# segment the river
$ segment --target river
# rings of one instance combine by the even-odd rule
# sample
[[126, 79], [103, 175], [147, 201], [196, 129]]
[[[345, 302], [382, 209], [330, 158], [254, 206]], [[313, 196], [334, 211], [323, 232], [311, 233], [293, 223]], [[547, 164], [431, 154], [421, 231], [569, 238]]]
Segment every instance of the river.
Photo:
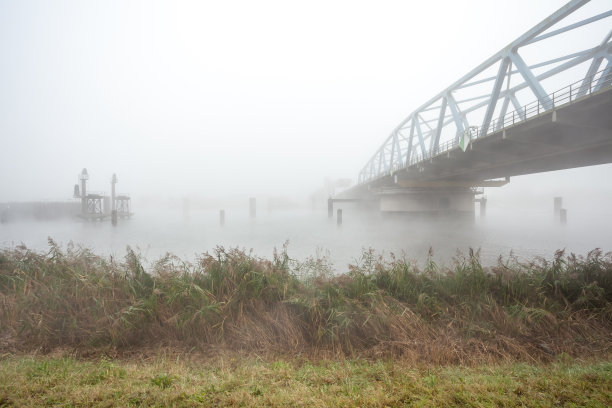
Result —
[[258, 256], [270, 258], [275, 248], [280, 250], [286, 242], [290, 258], [302, 261], [310, 257], [326, 257], [338, 272], [346, 271], [348, 264], [358, 262], [363, 251], [371, 248], [377, 253], [388, 256], [392, 253], [423, 263], [431, 246], [437, 264], [449, 265], [458, 252], [467, 253], [469, 248], [480, 249], [483, 265], [494, 265], [500, 255], [507, 258], [511, 253], [523, 262], [540, 256], [550, 259], [556, 250], [561, 249], [583, 255], [595, 248], [612, 251], [612, 233], [609, 210], [592, 211], [587, 208], [569, 213], [567, 225], [560, 224], [552, 214], [552, 209], [512, 210], [490, 205], [484, 220], [477, 215], [473, 222], [459, 219], [418, 220], [401, 217], [385, 217], [364, 213], [350, 207], [344, 209], [343, 225], [339, 226], [322, 211], [300, 210], [267, 212], [262, 210], [255, 219], [249, 218], [248, 209], [231, 209], [226, 212], [225, 226], [219, 225], [218, 211], [192, 211], [186, 214], [178, 210], [141, 210], [128, 220], [120, 220], [115, 228], [108, 222], [87, 222], [75, 219], [40, 221], [24, 220], [0, 224], [0, 246], [4, 248], [24, 244], [30, 248], [43, 251], [47, 249], [49, 236], [64, 248], [70, 242], [87, 247], [102, 255], [123, 256], [128, 245], [139, 251], [149, 263], [170, 252], [188, 261], [194, 261], [199, 254], [213, 250], [217, 246], [244, 248]]

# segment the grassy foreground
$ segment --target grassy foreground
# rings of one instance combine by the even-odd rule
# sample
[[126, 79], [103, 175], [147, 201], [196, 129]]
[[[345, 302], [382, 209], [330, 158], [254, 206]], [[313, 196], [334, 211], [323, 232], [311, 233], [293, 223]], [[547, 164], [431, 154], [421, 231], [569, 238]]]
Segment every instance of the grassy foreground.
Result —
[[583, 257], [558, 251], [552, 259], [521, 263], [514, 259], [500, 259], [495, 267], [483, 267], [474, 251], [465, 256], [458, 255], [451, 267], [439, 267], [430, 259], [422, 269], [407, 259], [383, 258], [369, 251], [343, 275], [331, 270], [324, 258], [297, 262], [289, 258], [285, 249], [268, 261], [237, 249], [218, 249], [190, 264], [169, 255], [148, 267], [129, 247], [124, 260], [100, 257], [83, 248], [71, 246], [63, 250], [50, 240], [49, 252], [41, 253], [22, 247], [0, 250], [0, 406], [473, 406], [612, 406], [612, 255], [595, 250]]
[[559, 358], [557, 362], [547, 365], [511, 364], [478, 366], [474, 368], [439, 366], [415, 368], [405, 363], [383, 360], [371, 362], [356, 360], [322, 360], [315, 362], [277, 359], [265, 362], [258, 358], [218, 357], [213, 361], [200, 362], [180, 356], [158, 355], [154, 360], [111, 360], [104, 358], [93, 361], [76, 360], [69, 357], [9, 357], [0, 361], [0, 406], [62, 406], [66, 407], [157, 406], [193, 407], [200, 406], [291, 406], [314, 407], [340, 406], [347, 407], [419, 406], [424, 407], [465, 406], [498, 407], [526, 406], [543, 407], [575, 406], [612, 407], [612, 362], [579, 363], [566, 358]]

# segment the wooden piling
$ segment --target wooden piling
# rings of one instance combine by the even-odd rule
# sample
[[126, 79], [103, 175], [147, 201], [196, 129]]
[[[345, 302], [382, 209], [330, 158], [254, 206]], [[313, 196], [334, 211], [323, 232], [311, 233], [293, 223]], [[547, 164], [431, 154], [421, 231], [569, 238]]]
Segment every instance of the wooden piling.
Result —
[[563, 202], [563, 198], [561, 197], [554, 197], [554, 215], [557, 216], [560, 214], [560, 210], [561, 210]]
[[560, 216], [560, 220], [561, 224], [566, 224], [567, 222], [567, 210], [565, 209], [560, 209], [559, 214]]

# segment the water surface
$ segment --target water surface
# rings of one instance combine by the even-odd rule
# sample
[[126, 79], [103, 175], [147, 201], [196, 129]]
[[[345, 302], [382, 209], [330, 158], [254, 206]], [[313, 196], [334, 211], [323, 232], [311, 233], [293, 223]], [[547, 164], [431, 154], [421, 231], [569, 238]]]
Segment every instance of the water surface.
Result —
[[552, 257], [557, 248], [583, 255], [595, 248], [601, 248], [605, 251], [612, 250], [611, 216], [605, 211], [593, 211], [586, 209], [570, 212], [567, 225], [561, 225], [549, 210], [511, 210], [493, 205], [488, 208], [486, 219], [478, 216], [472, 221], [451, 218], [432, 220], [415, 219], [403, 217], [383, 217], [377, 214], [364, 213], [349, 206], [344, 209], [343, 224], [341, 228], [322, 211], [302, 210], [267, 212], [261, 210], [256, 219], [250, 219], [246, 209], [226, 210], [226, 224], [220, 227], [218, 211], [192, 211], [187, 214], [176, 210], [153, 211], [141, 210], [128, 220], [120, 220], [115, 228], [108, 222], [87, 222], [75, 219], [36, 222], [31, 219], [0, 224], [0, 247], [11, 247], [22, 243], [33, 249], [46, 251], [48, 236], [64, 247], [70, 242], [91, 248], [98, 254], [122, 257], [128, 245], [139, 250], [147, 260], [153, 261], [169, 252], [191, 261], [204, 252], [211, 251], [217, 246], [236, 247], [252, 250], [256, 255], [270, 258], [275, 248], [279, 249], [288, 241], [288, 255], [298, 260], [326, 255], [339, 271], [345, 270], [347, 265], [358, 261], [363, 251], [371, 248], [388, 256], [392, 252], [397, 256], [403, 256], [421, 263], [426, 259], [429, 247], [433, 248], [435, 262], [449, 265], [457, 252], [467, 253], [469, 248], [480, 249], [483, 264], [494, 265], [500, 255], [507, 257], [512, 253], [523, 261], [537, 256]]

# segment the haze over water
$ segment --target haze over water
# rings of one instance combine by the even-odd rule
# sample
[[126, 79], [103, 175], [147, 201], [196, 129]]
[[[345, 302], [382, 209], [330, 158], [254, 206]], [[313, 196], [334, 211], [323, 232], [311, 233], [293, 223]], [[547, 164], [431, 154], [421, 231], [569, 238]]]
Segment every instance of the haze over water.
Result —
[[137, 211], [134, 217], [128, 220], [119, 220], [118, 226], [113, 227], [110, 222], [87, 222], [79, 220], [35, 221], [20, 220], [0, 225], [0, 247], [11, 247], [23, 243], [30, 248], [43, 251], [48, 249], [47, 237], [50, 237], [65, 248], [69, 242], [93, 249], [98, 254], [123, 257], [127, 245], [137, 250], [151, 263], [168, 252], [193, 262], [199, 254], [214, 250], [217, 245], [232, 248], [236, 247], [253, 251], [254, 255], [271, 258], [275, 248], [279, 250], [288, 242], [288, 254], [292, 258], [302, 261], [310, 257], [327, 257], [337, 272], [347, 271], [347, 265], [358, 261], [363, 251], [370, 249], [389, 258], [390, 253], [417, 261], [422, 267], [431, 246], [436, 263], [449, 265], [458, 251], [467, 254], [470, 248], [481, 250], [481, 259], [485, 265], [495, 265], [499, 256], [508, 257], [511, 252], [523, 262], [541, 256], [550, 259], [556, 250], [561, 249], [583, 255], [595, 248], [601, 248], [605, 251], [612, 249], [612, 234], [609, 229], [610, 209], [578, 208], [568, 213], [568, 224], [562, 226], [553, 215], [552, 204], [529, 210], [509, 208], [503, 203], [489, 200], [486, 218], [480, 219], [477, 208], [475, 221], [449, 218], [433, 220], [413, 219], [400, 216], [388, 217], [361, 211], [352, 205], [343, 205], [343, 226], [338, 226], [335, 219], [328, 219], [325, 211], [307, 209], [270, 211], [259, 209], [256, 219], [249, 219], [247, 202], [244, 207], [227, 210], [225, 226], [220, 226], [218, 211], [193, 210], [185, 213], [179, 209]]

